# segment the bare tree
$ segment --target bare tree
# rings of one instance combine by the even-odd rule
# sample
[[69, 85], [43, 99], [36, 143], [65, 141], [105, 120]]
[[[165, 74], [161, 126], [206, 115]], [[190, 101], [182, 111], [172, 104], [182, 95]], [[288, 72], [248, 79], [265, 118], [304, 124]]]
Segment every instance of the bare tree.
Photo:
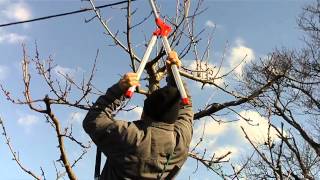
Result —
[[[319, 102], [320, 98], [319, 94], [320, 82], [319, 60], [320, 56], [320, 1], [317, 1], [312, 4], [304, 8], [302, 14], [298, 20], [298, 24], [306, 34], [305, 40], [307, 47], [299, 51], [287, 50], [278, 50], [271, 54], [268, 59], [251, 65], [247, 68], [246, 75], [247, 89], [255, 88], [267, 82], [272, 78], [280, 74], [282, 76], [281, 81], [277, 81], [261, 96], [257, 97], [254, 101], [250, 102], [251, 108], [255, 108], [269, 119], [269, 128], [278, 132], [278, 139], [268, 138], [264, 144], [260, 145], [254, 144], [244, 130], [246, 137], [256, 151], [256, 155], [245, 169], [244, 173], [247, 177], [263, 179], [319, 179], [320, 175], [320, 157], [319, 118], [320, 106]], [[281, 128], [277, 127], [281, 124]]]
[[[174, 17], [163, 15], [165, 21], [174, 29], [169, 37], [172, 48], [176, 49], [181, 59], [187, 56], [192, 56], [196, 63], [195, 68], [182, 67], [179, 74], [190, 80], [202, 83], [203, 86], [208, 85], [216, 87], [227, 96], [235, 100], [224, 102], [214, 103], [210, 104], [206, 103], [195, 115], [194, 119], [199, 120], [204, 117], [210, 117], [215, 120], [214, 114], [223, 110], [227, 110], [231, 107], [235, 107], [251, 101], [262, 94], [284, 75], [279, 74], [274, 76], [267, 81], [252, 89], [246, 94], [241, 95], [233, 90], [228, 84], [219, 85], [217, 81], [222, 79], [229, 78], [237, 67], [246, 59], [246, 56], [243, 57], [243, 61], [228, 71], [223, 73], [221, 69], [225, 59], [223, 55], [218, 66], [211, 66], [209, 61], [210, 57], [209, 53], [212, 41], [212, 31], [208, 37], [204, 38], [206, 29], [197, 30], [195, 25], [197, 22], [197, 17], [207, 9], [202, 7], [203, 1], [192, 2], [188, 0], [180, 1], [176, 1], [176, 13]], [[131, 4], [130, 0], [124, 9], [127, 23], [126, 29], [112, 31], [112, 28], [108, 26], [108, 22], [104, 20], [103, 15], [95, 6], [94, 1], [90, 0], [89, 1], [96, 15], [90, 20], [98, 19], [104, 29], [106, 34], [115, 43], [111, 45], [121, 48], [130, 58], [130, 66], [134, 72], [136, 69], [136, 64], [139, 64], [141, 60], [135, 53], [134, 44], [147, 44], [143, 42], [134, 42], [130, 40], [132, 30], [145, 22], [148, 17], [142, 19], [142, 21], [136, 24], [132, 24], [132, 19], [137, 11], [131, 11]], [[147, 83], [146, 90], [139, 89], [138, 92], [143, 93], [149, 93], [159, 88], [161, 79], [166, 75], [164, 63], [165, 52], [163, 48], [159, 48], [156, 57], [150, 60], [145, 67], [145, 71], [147, 75]], [[228, 152], [220, 157], [214, 156], [209, 156], [207, 152], [197, 152], [197, 147], [201, 142], [201, 137], [199, 143], [193, 148], [189, 154], [190, 157], [195, 159], [224, 179], [237, 177], [239, 173], [237, 170], [231, 173], [225, 173], [221, 164], [229, 161], [224, 159], [232, 153]], [[205, 51], [200, 52], [197, 47], [202, 43], [201, 39], [207, 39]], [[190, 11], [190, 4], [194, 5], [193, 11]], [[124, 32], [122, 35], [117, 32]]]

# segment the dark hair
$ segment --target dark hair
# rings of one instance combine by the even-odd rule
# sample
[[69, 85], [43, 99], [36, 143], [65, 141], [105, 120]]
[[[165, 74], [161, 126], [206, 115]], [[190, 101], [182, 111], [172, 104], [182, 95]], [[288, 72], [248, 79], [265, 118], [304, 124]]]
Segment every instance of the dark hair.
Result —
[[170, 123], [174, 123], [178, 116], [179, 106], [179, 99], [180, 95], [179, 92], [176, 87], [166, 86], [164, 87], [159, 89], [150, 94], [144, 102], [144, 106], [143, 111], [146, 115], [152, 118], [153, 120], [163, 122]]

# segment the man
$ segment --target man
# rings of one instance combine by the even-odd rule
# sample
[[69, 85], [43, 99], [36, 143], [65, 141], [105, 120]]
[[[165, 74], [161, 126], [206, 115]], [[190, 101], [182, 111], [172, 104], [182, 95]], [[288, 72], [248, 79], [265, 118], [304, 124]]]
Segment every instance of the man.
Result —
[[83, 126], [94, 142], [107, 157], [107, 161], [105, 165], [100, 178], [101, 180], [136, 179], [173, 179], [182, 166], [188, 156], [188, 151], [192, 136], [193, 111], [191, 105], [182, 105], [180, 101], [180, 95], [176, 87], [169, 67], [173, 64], [181, 67], [181, 62], [178, 57], [176, 52], [172, 51], [169, 55], [166, 62], [168, 73], [167, 81], [168, 85], [153, 92], [144, 102], [143, 112], [140, 120], [132, 122], [123, 121], [114, 119], [112, 114], [120, 105], [124, 99], [123, 94], [130, 86], [139, 85], [136, 74], [134, 73], [128, 73], [117, 83], [107, 90], [106, 95], [100, 96], [86, 116], [83, 122]]

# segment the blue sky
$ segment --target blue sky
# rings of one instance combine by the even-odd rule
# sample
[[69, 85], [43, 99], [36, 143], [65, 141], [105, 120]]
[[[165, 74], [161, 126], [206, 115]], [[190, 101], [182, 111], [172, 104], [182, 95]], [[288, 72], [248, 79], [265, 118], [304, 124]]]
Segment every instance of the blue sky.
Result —
[[[23, 87], [20, 66], [22, 55], [21, 42], [25, 43], [30, 57], [34, 56], [35, 47], [34, 42], [38, 44], [40, 55], [44, 60], [51, 55], [57, 65], [55, 72], [69, 73], [77, 80], [81, 80], [83, 74], [89, 74], [97, 49], [101, 50], [98, 59], [98, 71], [94, 80], [95, 85], [101, 90], [105, 90], [119, 79], [120, 75], [130, 70], [128, 56], [121, 49], [111, 46], [111, 40], [104, 35], [102, 26], [95, 20], [85, 24], [85, 19], [90, 19], [93, 15], [92, 11], [79, 14], [26, 24], [0, 28], [0, 82], [16, 97], [22, 98]], [[197, 31], [207, 27], [207, 34], [214, 26], [215, 28], [209, 62], [214, 66], [220, 60], [226, 44], [228, 48], [225, 54], [226, 60], [222, 69], [226, 71], [247, 55], [247, 62], [256, 60], [263, 57], [276, 48], [298, 48], [303, 46], [302, 40], [303, 35], [296, 24], [296, 19], [301, 11], [301, 7], [311, 1], [303, 0], [284, 0], [280, 2], [273, 0], [225, 0], [205, 0], [203, 6], [209, 9], [198, 17], [196, 27]], [[0, 114], [4, 121], [14, 147], [18, 151], [22, 162], [36, 173], [40, 175], [40, 165], [45, 170], [47, 177], [55, 177], [53, 161], [58, 159], [57, 143], [54, 132], [46, 122], [44, 117], [31, 111], [25, 106], [13, 105], [5, 100], [4, 96], [0, 94]], [[231, 124], [221, 125], [207, 118], [195, 123], [193, 146], [202, 132], [203, 123], [206, 123], [206, 137], [199, 150], [200, 153], [206, 146], [211, 153], [220, 154], [230, 149], [233, 153], [230, 160], [236, 162], [249, 151], [248, 146], [239, 130], [239, 126], [243, 126], [259, 141], [265, 129], [265, 119], [253, 111], [242, 111], [238, 109], [241, 114], [260, 122], [260, 127], [254, 129], [241, 121]], [[0, 0], [0, 24], [9, 22], [22, 20], [89, 7], [88, 3], [75, 0], [44, 1], [36, 0]], [[224, 102], [226, 98], [216, 88], [206, 87], [202, 91], [199, 84], [188, 81], [194, 101], [194, 111], [204, 107], [205, 103]], [[32, 179], [20, 170], [15, 162], [11, 160], [11, 155], [4, 143], [4, 138], [0, 137], [0, 149], [1, 167], [7, 167], [0, 169], [1, 179]], [[72, 123], [75, 135], [84, 141], [89, 141], [80, 124], [86, 112], [70, 108], [54, 106], [54, 110], [64, 125]], [[202, 167], [194, 173], [196, 167], [195, 160], [189, 159], [180, 173], [177, 179], [216, 179], [215, 175]], [[94, 163], [95, 148], [93, 147], [74, 170], [80, 179], [92, 179]], [[125, 23], [122, 11], [117, 8], [112, 9], [108, 8], [102, 11], [105, 18], [109, 20], [110, 27], [115, 30], [124, 28]], [[32, 94], [35, 98], [43, 98], [48, 88], [43, 83], [32, 69]], [[144, 23], [144, 28], [133, 31], [134, 35], [133, 42], [137, 44], [144, 42], [144, 35], [148, 38], [154, 27], [152, 19]], [[147, 1], [138, 0], [132, 9], [139, 8], [133, 21], [137, 22], [150, 12]], [[162, 14], [174, 15], [175, 11], [175, 4], [170, 0], [159, 0]], [[142, 108], [137, 108], [132, 112], [119, 114], [119, 118], [132, 120], [138, 119]], [[67, 149], [72, 159], [82, 152], [73, 144], [67, 141]], [[130, 105], [141, 105], [143, 96], [137, 94]], [[194, 66], [191, 55], [182, 60], [185, 65], [191, 68]], [[141, 57], [144, 50], [141, 45], [137, 47], [137, 54]], [[230, 120], [238, 117], [234, 116], [219, 117], [225, 120]], [[198, 47], [202, 53], [205, 43], [205, 39]], [[234, 75], [240, 75], [242, 66], [241, 65]], [[97, 1], [97, 3], [114, 2], [114, 1]], [[195, 7], [192, 3], [191, 9]], [[92, 97], [93, 102], [96, 97]]]

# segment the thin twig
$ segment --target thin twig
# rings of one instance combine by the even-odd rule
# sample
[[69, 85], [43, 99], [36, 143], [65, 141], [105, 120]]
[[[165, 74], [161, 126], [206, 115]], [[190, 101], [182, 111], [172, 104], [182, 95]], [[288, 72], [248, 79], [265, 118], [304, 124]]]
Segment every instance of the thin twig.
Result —
[[[1, 117], [0, 118], [0, 125], [2, 128], [3, 133], [2, 131], [2, 133], [5, 138], [6, 142], [7, 145], [13, 157], [13, 159], [23, 171], [30, 175], [34, 178], [38, 180], [41, 180], [40, 176], [38, 176], [30, 170], [25, 167], [20, 160], [18, 155], [17, 154], [17, 153], [13, 148], [10, 141], [9, 135], [7, 133], [6, 129], [4, 125], [4, 123]], [[43, 171], [41, 167], [42, 173]]]

